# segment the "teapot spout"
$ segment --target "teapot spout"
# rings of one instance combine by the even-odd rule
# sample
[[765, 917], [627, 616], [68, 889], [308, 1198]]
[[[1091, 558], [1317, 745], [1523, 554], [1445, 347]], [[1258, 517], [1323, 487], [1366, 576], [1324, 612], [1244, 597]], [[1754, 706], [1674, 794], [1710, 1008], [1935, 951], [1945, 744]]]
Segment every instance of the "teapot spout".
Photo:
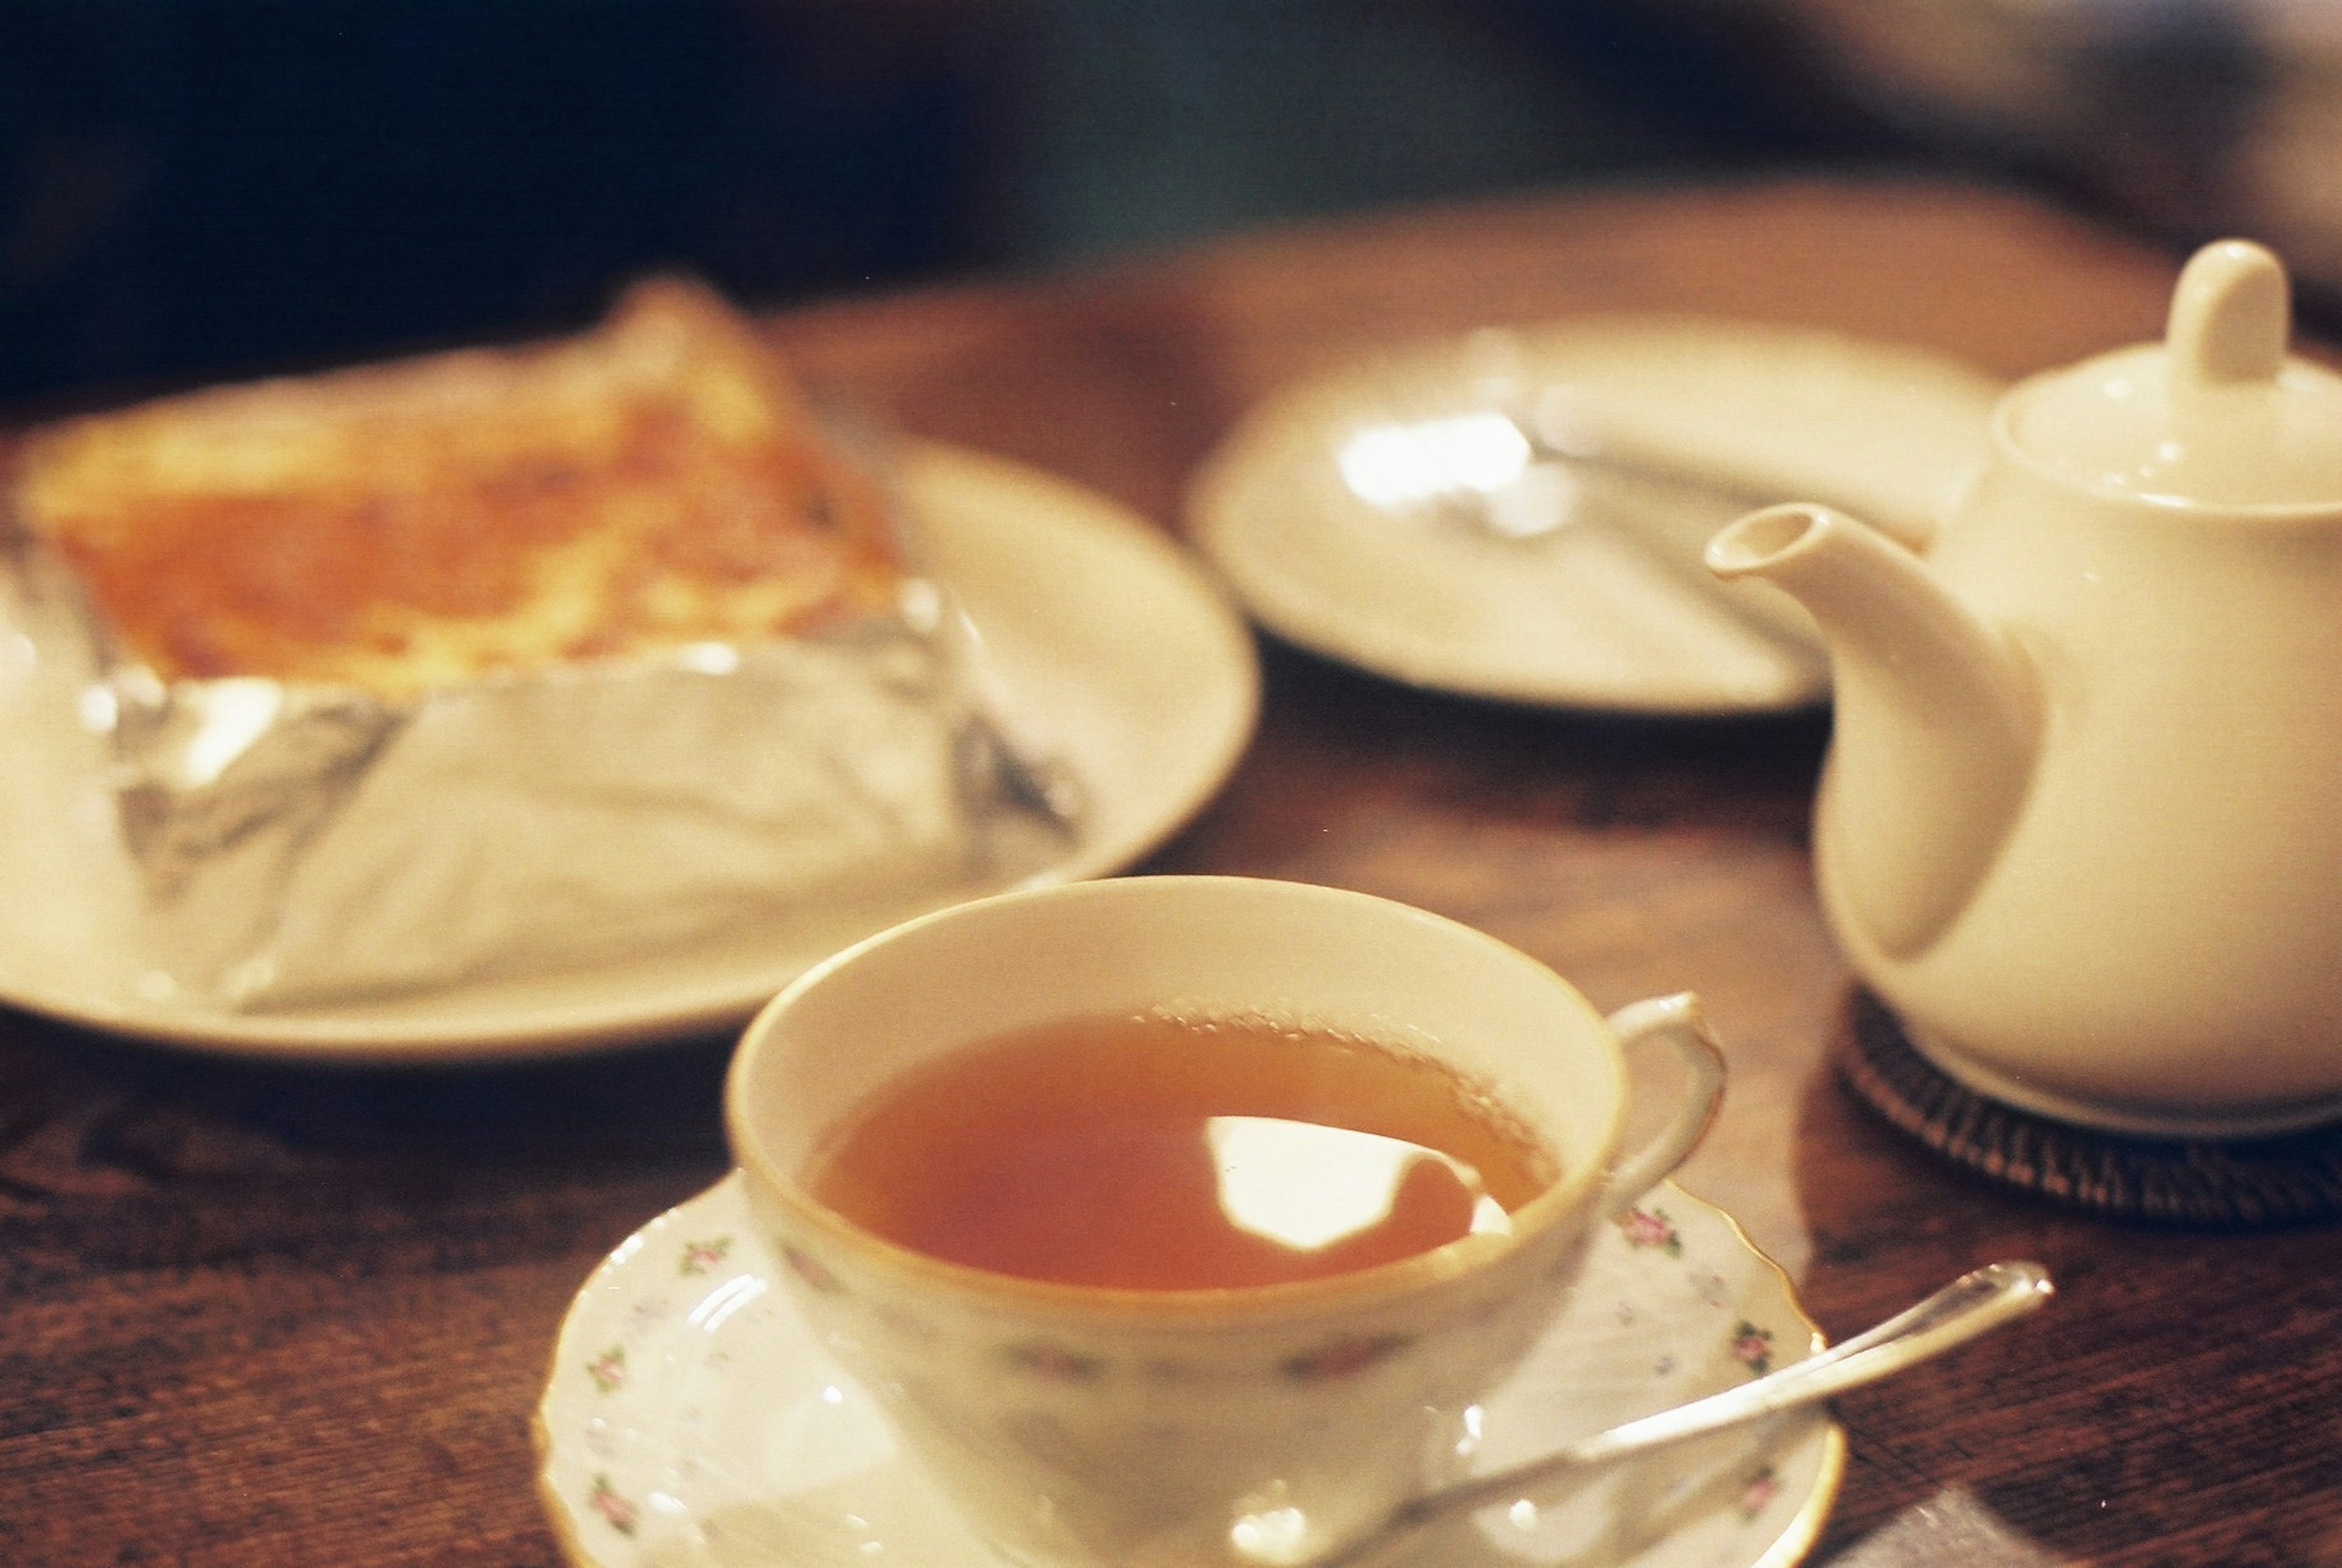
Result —
[[1821, 628], [1832, 659], [1835, 713], [1831, 754], [1823, 781], [1818, 852], [1825, 882], [1884, 953], [1907, 959], [1925, 950], [1955, 919], [1995, 860], [2029, 787], [2038, 752], [2041, 706], [2032, 664], [1999, 630], [1973, 613], [1910, 551], [1849, 516], [1819, 505], [1792, 503], [1755, 512], [1726, 526], [1706, 547], [1706, 564], [1721, 577], [1761, 577], [1801, 601]]

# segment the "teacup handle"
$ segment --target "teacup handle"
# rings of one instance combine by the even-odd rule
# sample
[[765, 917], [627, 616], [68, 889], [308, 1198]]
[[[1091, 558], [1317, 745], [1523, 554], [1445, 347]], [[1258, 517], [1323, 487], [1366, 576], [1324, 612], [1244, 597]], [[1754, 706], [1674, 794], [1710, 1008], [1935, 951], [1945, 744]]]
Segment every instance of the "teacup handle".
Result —
[[1720, 1106], [1726, 1070], [1719, 1045], [1706, 1024], [1696, 994], [1684, 993], [1633, 1003], [1609, 1015], [1607, 1022], [1624, 1050], [1632, 1051], [1648, 1041], [1661, 1043], [1676, 1050], [1691, 1077], [1685, 1101], [1666, 1126], [1644, 1145], [1614, 1166], [1606, 1203], [1607, 1212], [1614, 1216], [1627, 1211], [1681, 1163], [1703, 1137]]

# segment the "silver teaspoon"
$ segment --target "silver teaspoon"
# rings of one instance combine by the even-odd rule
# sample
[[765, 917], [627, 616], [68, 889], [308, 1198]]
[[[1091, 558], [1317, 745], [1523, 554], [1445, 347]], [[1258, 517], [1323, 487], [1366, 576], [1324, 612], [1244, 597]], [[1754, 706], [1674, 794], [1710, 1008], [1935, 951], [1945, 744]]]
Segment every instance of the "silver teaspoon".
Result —
[[1328, 1545], [1293, 1537], [1250, 1519], [1237, 1521], [1228, 1539], [1236, 1561], [1264, 1568], [1352, 1568], [1436, 1521], [1514, 1500], [1540, 1488], [1649, 1452], [1817, 1402], [1886, 1377], [1957, 1346], [2046, 1303], [2055, 1290], [2046, 1270], [2036, 1262], [2003, 1261], [1977, 1270], [1861, 1334], [1750, 1383], [1616, 1426], [1534, 1461], [1416, 1496], [1397, 1505], [1364, 1533]]

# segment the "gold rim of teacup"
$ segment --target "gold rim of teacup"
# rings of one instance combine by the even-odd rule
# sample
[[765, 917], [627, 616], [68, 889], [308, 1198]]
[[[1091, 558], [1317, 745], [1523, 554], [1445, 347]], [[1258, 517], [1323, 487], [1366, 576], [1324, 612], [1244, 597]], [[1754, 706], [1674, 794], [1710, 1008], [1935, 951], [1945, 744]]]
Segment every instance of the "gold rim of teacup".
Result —
[[[1319, 1303], [1350, 1309], [1362, 1301], [1396, 1299], [1439, 1286], [1523, 1249], [1574, 1214], [1594, 1217], [1592, 1199], [1616, 1153], [1626, 1109], [1626, 1082], [1616, 1034], [1599, 1010], [1561, 975], [1523, 951], [1462, 922], [1378, 895], [1317, 884], [1226, 875], [1166, 875], [1117, 878], [1016, 889], [917, 916], [841, 950], [809, 969], [763, 1006], [744, 1032], [726, 1073], [724, 1118], [735, 1162], [748, 1177], [752, 1206], [759, 1185], [801, 1222], [899, 1279], [997, 1303], [1009, 1303], [1067, 1317], [1177, 1319], [1184, 1323], [1282, 1318]], [[1315, 1279], [1246, 1286], [1182, 1290], [1100, 1286], [1023, 1278], [936, 1258], [895, 1243], [836, 1213], [807, 1193], [796, 1174], [770, 1158], [746, 1118], [746, 1088], [760, 1043], [796, 998], [868, 953], [927, 927], [996, 905], [1061, 897], [1118, 896], [1112, 888], [1141, 884], [1242, 884], [1296, 890], [1304, 895], [1379, 907], [1387, 914], [1439, 925], [1506, 964], [1529, 966], [1548, 981], [1611, 1046], [1603, 1058], [1611, 1079], [1611, 1105], [1600, 1136], [1583, 1157], [1512, 1213], [1512, 1227], [1505, 1234], [1472, 1234], [1387, 1263]]]

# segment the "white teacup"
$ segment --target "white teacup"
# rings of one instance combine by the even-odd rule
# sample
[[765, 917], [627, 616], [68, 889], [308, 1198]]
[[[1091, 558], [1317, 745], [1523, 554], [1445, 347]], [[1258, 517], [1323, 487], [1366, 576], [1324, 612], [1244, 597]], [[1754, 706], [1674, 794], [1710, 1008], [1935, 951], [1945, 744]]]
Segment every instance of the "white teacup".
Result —
[[[746, 1030], [726, 1084], [727, 1129], [756, 1215], [811, 1324], [870, 1393], [968, 1521], [1016, 1560], [1051, 1567], [1228, 1560], [1232, 1539], [1275, 1550], [1339, 1539], [1436, 1479], [1461, 1413], [1524, 1353], [1559, 1308], [1596, 1223], [1631, 1205], [1696, 1144], [1722, 1094], [1723, 1064], [1689, 995], [1638, 1003], [1606, 1019], [1553, 971], [1480, 932], [1390, 901], [1318, 886], [1228, 877], [1133, 877], [1008, 894], [914, 920], [837, 954], [782, 992]], [[1513, 1213], [1508, 1233], [1476, 1233], [1384, 1265], [1296, 1283], [1160, 1292], [1050, 1283], [985, 1272], [914, 1253], [857, 1226], [815, 1200], [803, 1179], [825, 1136], [878, 1089], [921, 1063], [1004, 1033], [1069, 1018], [1164, 1009], [1210, 1015], [1275, 1014], [1429, 1054], [1531, 1129], [1555, 1158], [1558, 1177]], [[1644, 1147], [1618, 1155], [1628, 1091], [1621, 1045], [1666, 1044], [1691, 1065], [1683, 1104]]]

